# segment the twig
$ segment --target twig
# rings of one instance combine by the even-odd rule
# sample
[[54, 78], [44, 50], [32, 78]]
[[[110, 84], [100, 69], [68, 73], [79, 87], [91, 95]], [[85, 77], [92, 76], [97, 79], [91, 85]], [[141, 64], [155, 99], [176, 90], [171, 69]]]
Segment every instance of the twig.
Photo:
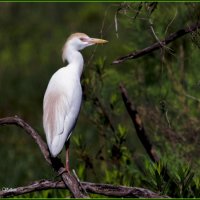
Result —
[[[163, 196], [147, 189], [136, 187], [115, 186], [114, 185], [106, 184], [101, 184], [86, 182], [81, 182], [81, 183], [85, 191], [92, 193], [114, 197], [131, 197], [152, 198], [166, 198], [169, 196]], [[0, 191], [0, 197], [10, 197], [14, 196], [21, 195], [37, 191], [39, 191], [51, 189], [65, 189], [65, 186], [63, 182], [64, 181], [39, 180], [29, 185], [12, 189], [9, 189]]]
[[174, 21], [177, 15], [177, 9], [175, 13], [175, 14], [171, 21], [170, 22], [167, 26], [165, 31], [165, 35], [167, 33], [169, 28]]
[[77, 174], [76, 175], [76, 171], [73, 169], [72, 171], [74, 175], [74, 176], [78, 182], [81, 188], [84, 192], [86, 195], [87, 193], [87, 192], [84, 188]]
[[163, 47], [165, 47], [163, 45], [156, 34], [153, 27], [153, 23], [151, 19], [148, 20], [149, 22], [150, 29], [157, 42]]
[[41, 137], [32, 127], [19, 117], [15, 116], [16, 117], [11, 117], [1, 118], [0, 121], [0, 125], [15, 125], [20, 127], [25, 130], [27, 134], [31, 136], [38, 145], [45, 159], [52, 168], [60, 175], [61, 175], [63, 181], [67, 187], [72, 193], [75, 198], [82, 198], [87, 197], [79, 188], [79, 184], [75, 178], [70, 174], [66, 172], [65, 173], [65, 169], [60, 159], [51, 157], [46, 143], [45, 143]]
[[161, 51], [164, 47], [166, 50], [172, 51], [172, 49], [164, 45], [163, 44], [160, 40], [156, 34], [156, 32], [155, 32], [153, 27], [153, 23], [151, 19], [147, 20], [149, 21], [150, 29], [153, 35], [156, 40], [161, 46]]
[[198, 98], [193, 96], [186, 93], [184, 95], [188, 98], [192, 99], [198, 102], [200, 102], [200, 98], [199, 100]]
[[121, 9], [122, 8], [118, 8], [114, 16], [115, 27], [116, 37], [119, 38], [118, 29], [118, 14]]
[[161, 48], [166, 45], [183, 36], [187, 34], [196, 31], [199, 27], [200, 29], [200, 23], [196, 23], [192, 25], [183, 29], [178, 30], [178, 31], [171, 34], [166, 38], [163, 40], [159, 42], [157, 42], [141, 50], [133, 52], [125, 56], [123, 56], [119, 58], [114, 61], [113, 60], [113, 64], [118, 64], [130, 59], [135, 59], [150, 53], [156, 50]]

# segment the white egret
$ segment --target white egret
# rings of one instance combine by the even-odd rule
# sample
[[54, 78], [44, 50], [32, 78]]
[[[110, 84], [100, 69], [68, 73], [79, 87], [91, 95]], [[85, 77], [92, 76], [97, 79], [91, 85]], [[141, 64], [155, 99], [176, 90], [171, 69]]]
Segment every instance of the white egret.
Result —
[[64, 45], [62, 55], [63, 62], [68, 60], [68, 65], [57, 70], [53, 75], [50, 80], [44, 96], [43, 105], [43, 126], [45, 131], [47, 142], [51, 154], [54, 158], [60, 153], [65, 143], [66, 149], [66, 171], [70, 172], [69, 171], [69, 139], [74, 128], [77, 120], [81, 105], [82, 97], [82, 90], [81, 86], [80, 79], [83, 69], [84, 61], [82, 56], [79, 51], [89, 46], [96, 44], [103, 44], [108, 41], [100, 39], [95, 38], [91, 38], [83, 33], [75, 33], [69, 37]]

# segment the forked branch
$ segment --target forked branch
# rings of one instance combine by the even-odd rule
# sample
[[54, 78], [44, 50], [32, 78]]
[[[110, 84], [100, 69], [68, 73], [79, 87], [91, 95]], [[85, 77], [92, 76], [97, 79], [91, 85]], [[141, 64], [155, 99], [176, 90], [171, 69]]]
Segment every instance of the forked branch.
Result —
[[[115, 186], [114, 185], [106, 184], [99, 184], [86, 182], [82, 182], [81, 184], [87, 192], [97, 194], [109, 196], [114, 197], [133, 197], [154, 198], [163, 198], [168, 196], [162, 196], [155, 193], [147, 189], [136, 187]], [[8, 197], [20, 195], [24, 194], [43, 190], [54, 189], [66, 189], [65, 184], [61, 181], [40, 180], [26, 186], [2, 191], [0, 191], [0, 197]]]
[[69, 189], [75, 198], [82, 198], [87, 197], [84, 191], [88, 192], [107, 196], [118, 197], [132, 197], [155, 198], [164, 198], [168, 196], [163, 196], [155, 193], [147, 189], [135, 187], [118, 186], [107, 184], [100, 184], [85, 182], [81, 182], [81, 188], [79, 183], [75, 177], [68, 173], [64, 171], [64, 167], [60, 159], [51, 157], [48, 148], [46, 144], [38, 133], [28, 124], [20, 118], [16, 116], [17, 117], [8, 117], [0, 119], [0, 125], [15, 125], [20, 127], [26, 131], [34, 140], [39, 147], [45, 159], [48, 163], [57, 173], [61, 175], [62, 179], [61, 181], [57, 181], [43, 180], [37, 181], [29, 185], [21, 187], [5, 190], [0, 191], [0, 197], [8, 197], [20, 195], [37, 191], [45, 190], [50, 189], [66, 189], [66, 187]]
[[30, 135], [38, 145], [45, 159], [48, 163], [62, 178], [62, 179], [66, 186], [72, 193], [75, 198], [80, 198], [87, 197], [83, 192], [79, 186], [79, 184], [77, 180], [70, 174], [66, 172], [65, 173], [65, 169], [60, 159], [51, 157], [46, 143], [45, 143], [41, 137], [32, 127], [19, 117], [15, 116], [16, 117], [8, 117], [0, 119], [0, 125], [14, 125], [18, 126], [22, 128], [26, 131], [26, 133]]

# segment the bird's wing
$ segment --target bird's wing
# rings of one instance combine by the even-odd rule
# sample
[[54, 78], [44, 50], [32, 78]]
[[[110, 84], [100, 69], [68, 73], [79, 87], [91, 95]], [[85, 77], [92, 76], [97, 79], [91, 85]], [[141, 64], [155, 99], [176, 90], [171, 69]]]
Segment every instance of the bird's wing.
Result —
[[[63, 70], [59, 70], [59, 72], [55, 74], [57, 75], [52, 77], [47, 88], [44, 98], [43, 107], [43, 124], [46, 135], [48, 145], [52, 155], [56, 156], [62, 149], [65, 142], [69, 137], [74, 126], [76, 122], [81, 105], [82, 93], [80, 82], [69, 77], [65, 74]], [[62, 76], [58, 75], [62, 72]], [[64, 73], [64, 78], [62, 78]]]
[[66, 95], [62, 94], [62, 92], [60, 91], [54, 91], [56, 90], [48, 91], [48, 89], [45, 95], [43, 109], [43, 121], [44, 129], [45, 131], [48, 144], [50, 146], [55, 136], [58, 135], [62, 134], [64, 129], [64, 123], [66, 116], [69, 111], [69, 103], [68, 103]]

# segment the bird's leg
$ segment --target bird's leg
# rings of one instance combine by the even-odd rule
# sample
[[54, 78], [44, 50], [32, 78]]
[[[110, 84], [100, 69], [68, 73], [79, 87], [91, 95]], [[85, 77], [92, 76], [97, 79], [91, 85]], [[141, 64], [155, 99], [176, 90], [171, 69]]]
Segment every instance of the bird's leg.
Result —
[[69, 149], [70, 141], [69, 139], [66, 143], [65, 141], [66, 156], [66, 162], [65, 169], [61, 171], [58, 175], [59, 176], [60, 176], [64, 173], [66, 173], [64, 172], [70, 173], [69, 162]]
[[69, 173], [70, 172], [69, 163], [69, 151], [70, 139], [67, 139], [69, 140], [65, 143], [66, 153], [66, 166], [65, 167], [67, 172]]

